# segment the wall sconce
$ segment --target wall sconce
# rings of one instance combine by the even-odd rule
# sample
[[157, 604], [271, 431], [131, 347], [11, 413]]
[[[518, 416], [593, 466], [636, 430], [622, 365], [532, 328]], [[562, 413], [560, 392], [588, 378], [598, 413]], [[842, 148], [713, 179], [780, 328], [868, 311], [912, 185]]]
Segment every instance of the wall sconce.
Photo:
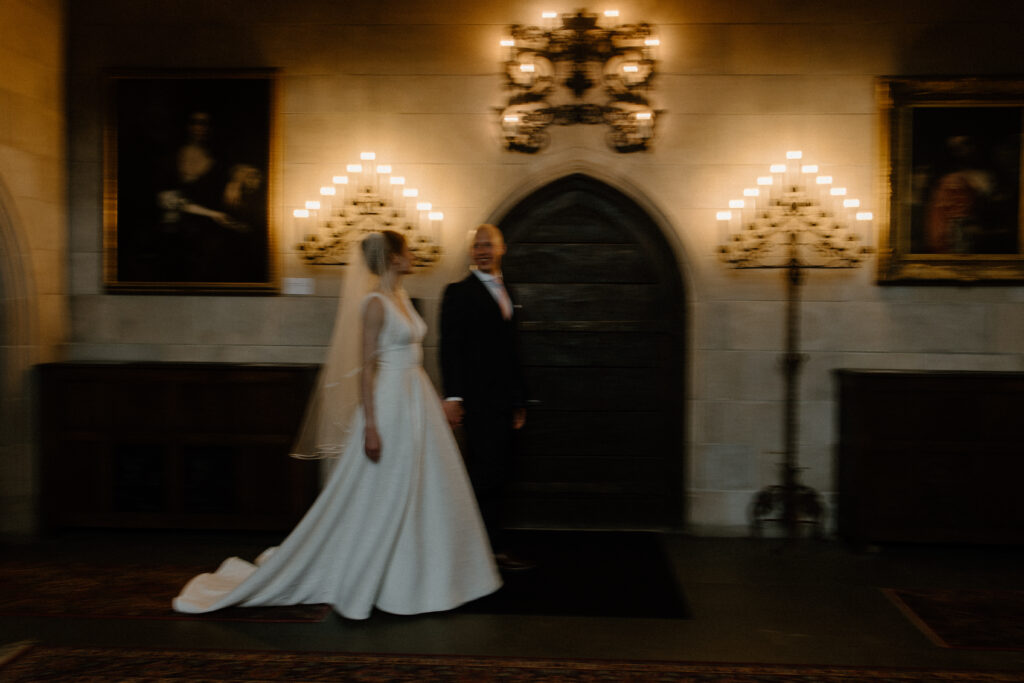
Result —
[[307, 262], [316, 265], [347, 265], [353, 245], [361, 240], [367, 233], [388, 229], [403, 232], [414, 259], [414, 267], [424, 269], [438, 262], [441, 256], [440, 237], [444, 213], [434, 210], [432, 203], [421, 200], [418, 189], [406, 187], [406, 177], [392, 174], [392, 166], [376, 163], [376, 153], [363, 152], [359, 163], [346, 165], [346, 174], [333, 176], [330, 183], [320, 187], [320, 199], [306, 201], [303, 207], [293, 210], [293, 217], [304, 240], [296, 246]]
[[784, 387], [783, 446], [780, 483], [761, 490], [755, 497], [752, 508], [752, 527], [757, 534], [765, 521], [782, 522], [789, 540], [798, 539], [800, 523], [811, 523], [819, 534], [825, 508], [817, 492], [799, 483], [798, 448], [798, 400], [799, 374], [804, 357], [800, 352], [800, 287], [803, 283], [805, 270], [811, 268], [853, 268], [859, 266], [872, 250], [860, 244], [860, 237], [846, 227], [846, 220], [871, 221], [874, 215], [860, 210], [860, 200], [847, 196], [846, 188], [834, 186], [833, 177], [819, 174], [818, 165], [802, 163], [802, 151], [794, 150], [786, 153], [786, 163], [771, 164], [768, 175], [757, 177], [756, 186], [744, 189], [743, 198], [730, 200], [729, 209], [717, 212], [716, 216], [727, 240], [719, 249], [722, 259], [733, 268], [784, 268], [787, 285], [786, 334], [783, 361]]
[[[549, 125], [608, 124], [608, 144], [618, 152], [644, 151], [653, 135], [656, 115], [646, 96], [655, 72], [652, 54], [659, 43], [646, 23], [620, 25], [610, 28], [599, 27], [597, 15], [581, 11], [566, 14], [544, 13], [545, 27], [514, 25], [510, 27], [510, 37], [500, 42], [511, 51], [505, 66], [507, 88], [511, 93], [505, 107], [500, 110], [502, 133], [507, 149], [534, 154], [549, 143]], [[602, 104], [584, 101], [591, 90], [599, 84], [598, 77], [608, 100]], [[575, 101], [553, 105], [550, 100], [570, 92]], [[608, 11], [605, 16], [618, 17], [617, 11]]]

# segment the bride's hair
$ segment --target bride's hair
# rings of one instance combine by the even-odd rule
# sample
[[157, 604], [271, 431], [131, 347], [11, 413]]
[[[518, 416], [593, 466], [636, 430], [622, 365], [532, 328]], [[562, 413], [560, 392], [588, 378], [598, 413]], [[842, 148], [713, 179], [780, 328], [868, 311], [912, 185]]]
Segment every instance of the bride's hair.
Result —
[[361, 244], [362, 253], [368, 269], [380, 278], [380, 284], [383, 289], [392, 289], [395, 283], [389, 267], [393, 256], [401, 254], [407, 244], [403, 235], [395, 231], [389, 230], [384, 231], [371, 233], [364, 238]]

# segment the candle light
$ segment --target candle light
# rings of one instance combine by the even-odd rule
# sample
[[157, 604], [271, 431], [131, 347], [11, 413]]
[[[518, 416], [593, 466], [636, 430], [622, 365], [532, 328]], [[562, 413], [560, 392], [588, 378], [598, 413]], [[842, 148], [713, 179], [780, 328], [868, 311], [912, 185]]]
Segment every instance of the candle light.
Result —
[[395, 204], [395, 197], [398, 192], [398, 188], [405, 184], [405, 178], [401, 176], [391, 176], [389, 179], [388, 200]]
[[[367, 164], [363, 164], [360, 184], [365, 188], [372, 192], [372, 191], [376, 191], [376, 187], [372, 187], [369, 185], [370, 179], [369, 174], [372, 168], [367, 168]], [[375, 152], [361, 152], [360, 157], [361, 161], [373, 161], [377, 158]]]
[[750, 208], [756, 213], [759, 208], [761, 208], [761, 190], [756, 187], [743, 187], [743, 197], [747, 197], [750, 198]]
[[439, 242], [439, 238], [441, 226], [441, 222], [445, 215], [439, 211], [430, 211], [428, 214], [428, 218], [430, 222], [430, 237], [435, 242]]
[[638, 134], [645, 139], [650, 138], [652, 134], [653, 122], [653, 112], [638, 112], [635, 116], [637, 123]]
[[332, 185], [328, 186], [323, 186], [320, 188], [321, 202], [321, 210], [324, 216], [329, 220], [332, 214], [333, 204], [332, 197], [336, 196], [336, 188]]
[[353, 203], [357, 202], [360, 193], [364, 191], [363, 172], [363, 164], [350, 164], [346, 166], [346, 171], [351, 174], [358, 174], [358, 178], [355, 183], [355, 187], [353, 193]]
[[423, 223], [426, 218], [426, 212], [429, 212], [432, 208], [432, 203], [424, 201], [420, 201], [416, 203], [417, 217], [417, 225]]
[[303, 208], [297, 208], [292, 211], [293, 219], [293, 228], [294, 234], [300, 235], [303, 242], [311, 241], [312, 235], [308, 225], [308, 220], [310, 216], [310, 210]]
[[729, 231], [731, 220], [733, 215], [733, 211], [717, 211], [716, 214], [719, 236], [719, 244], [725, 244], [729, 239]]
[[337, 175], [332, 177], [332, 182], [336, 185], [342, 185], [342, 206], [347, 205], [348, 195], [348, 177], [346, 176]]

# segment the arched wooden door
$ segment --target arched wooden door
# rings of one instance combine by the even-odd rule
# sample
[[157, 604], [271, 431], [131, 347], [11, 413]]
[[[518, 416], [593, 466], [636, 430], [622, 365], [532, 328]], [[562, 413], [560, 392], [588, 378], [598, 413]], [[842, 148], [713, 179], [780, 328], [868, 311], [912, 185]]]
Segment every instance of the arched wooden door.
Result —
[[524, 199], [499, 222], [509, 247], [502, 267], [519, 309], [523, 355], [532, 404], [521, 438], [509, 500], [510, 521], [517, 526], [581, 528], [674, 528], [682, 523], [684, 408], [684, 292], [673, 254], [658, 226], [635, 202], [617, 190], [590, 177], [578, 173], [553, 182]]

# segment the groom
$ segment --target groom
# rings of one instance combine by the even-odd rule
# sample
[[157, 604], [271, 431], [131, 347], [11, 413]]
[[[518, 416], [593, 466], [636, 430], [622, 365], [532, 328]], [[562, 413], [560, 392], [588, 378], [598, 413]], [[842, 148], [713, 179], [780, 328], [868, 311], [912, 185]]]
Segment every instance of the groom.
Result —
[[508, 570], [529, 568], [530, 564], [511, 557], [502, 545], [500, 513], [503, 493], [509, 478], [514, 433], [525, 422], [525, 390], [519, 360], [514, 307], [502, 281], [501, 262], [506, 249], [502, 233], [496, 226], [485, 224], [476, 229], [470, 250], [473, 269], [466, 278], [447, 287], [442, 298], [440, 352], [446, 416], [452, 427], [462, 425], [464, 434], [464, 456], [467, 468], [499, 567]]

